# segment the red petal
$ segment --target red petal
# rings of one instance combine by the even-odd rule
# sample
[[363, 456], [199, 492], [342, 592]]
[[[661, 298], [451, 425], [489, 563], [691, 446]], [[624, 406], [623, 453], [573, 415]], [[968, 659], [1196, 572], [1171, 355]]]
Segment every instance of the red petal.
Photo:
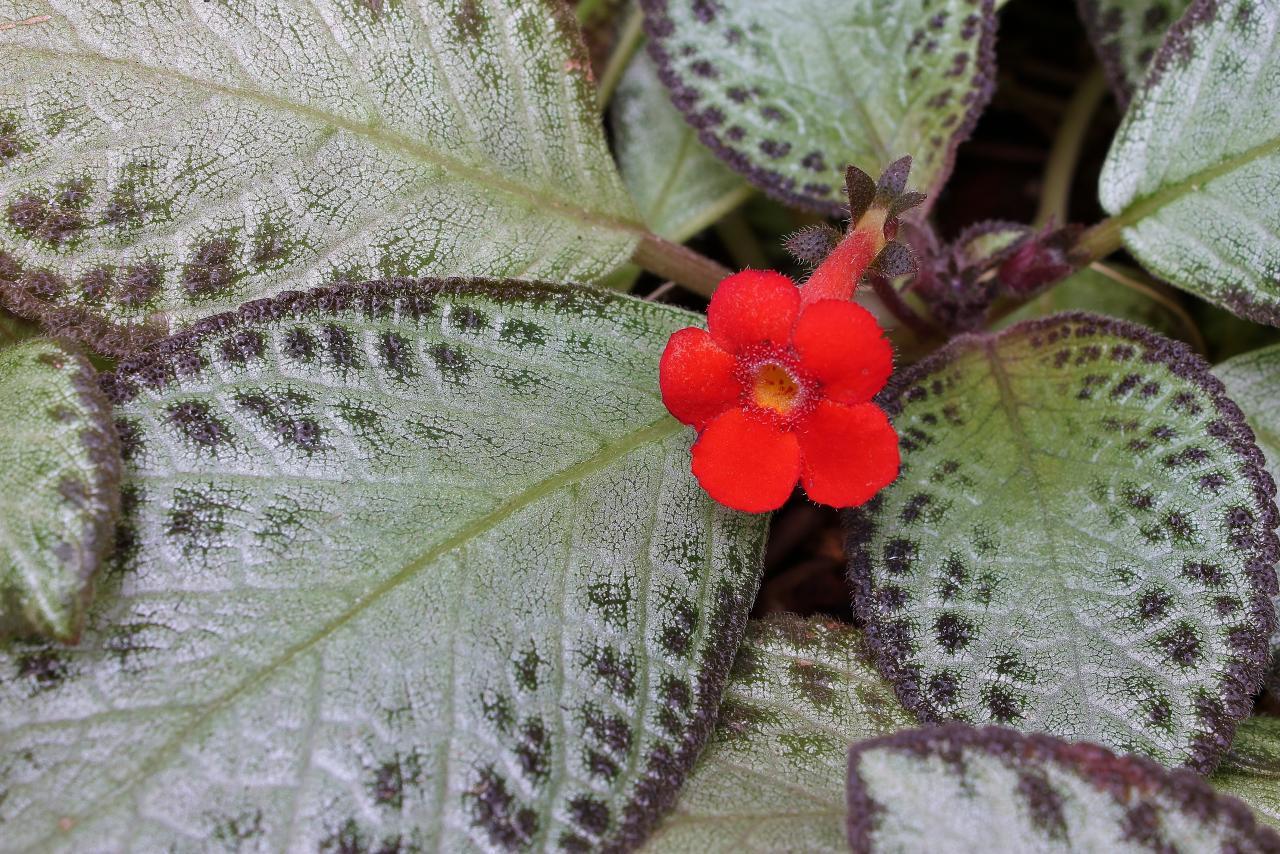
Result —
[[799, 430], [799, 440], [803, 455], [802, 483], [810, 500], [835, 507], [852, 507], [862, 505], [897, 477], [900, 461], [897, 435], [884, 412], [877, 406], [865, 403], [849, 406], [827, 400], [820, 403]]
[[800, 475], [800, 447], [796, 436], [748, 415], [740, 409], [730, 409], [709, 424], [692, 448], [692, 470], [702, 486], [713, 499], [731, 508], [752, 513], [769, 511], [780, 507], [792, 493]]
[[826, 299], [847, 300], [851, 299], [861, 278], [867, 267], [884, 246], [883, 227], [883, 217], [872, 217], [869, 224], [859, 223], [858, 227], [850, 231], [841, 242], [813, 272], [801, 287], [803, 304], [807, 305]]
[[892, 349], [874, 315], [855, 303], [836, 300], [823, 300], [808, 307], [802, 312], [795, 328], [793, 344], [800, 357], [802, 368], [823, 383], [825, 396], [843, 403], [860, 403], [868, 401], [883, 388], [893, 370]]
[[800, 297], [799, 290], [790, 278], [772, 271], [745, 270], [723, 280], [716, 290], [707, 310], [708, 327], [713, 338], [725, 350], [735, 353], [746, 347], [766, 341], [779, 346], [787, 344], [798, 312]]
[[661, 358], [659, 368], [659, 381], [663, 402], [674, 417], [683, 423], [699, 428], [736, 403], [742, 387], [734, 375], [736, 360], [717, 345], [706, 331], [691, 326], [671, 334]]

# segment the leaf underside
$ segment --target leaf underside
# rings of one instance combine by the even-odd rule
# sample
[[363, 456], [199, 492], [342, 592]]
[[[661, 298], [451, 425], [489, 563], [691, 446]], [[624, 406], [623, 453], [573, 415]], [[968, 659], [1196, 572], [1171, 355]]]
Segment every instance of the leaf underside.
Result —
[[843, 197], [844, 170], [849, 163], [874, 176], [905, 153], [914, 156], [910, 189], [934, 193], [950, 173], [956, 145], [967, 136], [993, 88], [995, 17], [991, 0], [905, 0], [772, 0], [732, 3], [703, 0], [643, 0], [650, 51], [675, 103], [706, 144], [730, 166], [775, 198], [835, 215], [847, 213]]
[[849, 743], [915, 726], [915, 721], [902, 707], [875, 668], [860, 632], [847, 625], [829, 620], [776, 616], [750, 623], [726, 688], [716, 732], [698, 761], [672, 813], [663, 821], [646, 852], [709, 852], [846, 852], [844, 771]]
[[[1214, 372], [1223, 383], [1230, 399], [1240, 407], [1265, 457], [1266, 468], [1273, 480], [1280, 476], [1280, 344], [1241, 355], [1215, 367]], [[1280, 696], [1280, 625], [1271, 638], [1271, 656], [1266, 686], [1274, 693]]]
[[7, 307], [113, 354], [127, 353], [165, 333], [255, 298], [330, 283], [403, 275], [485, 275], [586, 282], [604, 275], [628, 259], [639, 229], [601, 133], [587, 61], [570, 12], [555, 0], [448, 0], [423, 6], [403, 0], [253, 0], [237, 4], [155, 0], [125, 5], [62, 0], [0, 0], [0, 21], [49, 19], [0, 31], [0, 296]]
[[676, 242], [684, 242], [715, 220], [728, 207], [744, 198], [745, 181], [723, 164], [699, 141], [696, 133], [672, 105], [648, 55], [637, 54], [622, 79], [612, 103], [611, 121], [619, 166], [624, 181], [644, 222], [654, 233]]
[[1122, 108], [1128, 103], [1133, 93], [1142, 83], [1148, 69], [1168, 30], [1186, 10], [1192, 0], [1077, 0], [1080, 13], [1090, 37], [1106, 71], [1109, 82]]
[[119, 508], [120, 452], [108, 401], [97, 387], [95, 371], [82, 356], [48, 339], [33, 339], [0, 350], [0, 471], [4, 471], [4, 485], [0, 492], [0, 637], [38, 635], [67, 640], [77, 637], [92, 590], [92, 581], [108, 549]]
[[247, 305], [236, 314], [209, 318], [110, 379], [127, 464], [119, 557], [80, 646], [20, 645], [0, 662], [0, 777], [8, 788], [0, 806], [3, 837], [17, 848], [151, 850], [202, 842], [214, 850], [440, 850], [632, 847], [671, 801], [711, 728], [722, 685], [757, 585], [765, 519], [724, 510], [707, 498], [688, 471], [691, 433], [666, 415], [655, 383], [658, 355], [669, 334], [695, 317], [676, 309], [580, 289], [470, 281], [336, 287]]
[[1280, 718], [1259, 716], [1250, 718], [1240, 724], [1231, 748], [1210, 780], [1211, 784], [1220, 791], [1245, 801], [1254, 811], [1256, 819], [1280, 830]]
[[1099, 182], [1102, 206], [1123, 223], [1122, 238], [1126, 247], [1155, 275], [1250, 320], [1280, 326], [1280, 126], [1280, 111], [1274, 108], [1274, 93], [1280, 90], [1280, 0], [1196, 0], [1169, 33], [1112, 144]]
[[1070, 743], [1041, 734], [1026, 735], [1000, 727], [974, 728], [954, 725], [940, 728], [908, 731], [855, 745], [849, 758], [849, 839], [854, 853], [935, 851], [958, 852], [1092, 851], [1101, 852], [1198, 851], [1272, 852], [1280, 848], [1280, 836], [1255, 822], [1246, 805], [1216, 793], [1205, 781], [1186, 769], [1169, 771], [1141, 757], [1120, 757], [1092, 743]]
[[1276, 543], [1274, 489], [1250, 432], [1205, 364], [1183, 345], [1127, 323], [1093, 315], [1067, 314], [1019, 325], [996, 336], [963, 336], [898, 379], [885, 401], [903, 442], [903, 475], [866, 509], [846, 514], [855, 609], [863, 619], [880, 668], [905, 704], [924, 720], [1009, 724], [1208, 771], [1228, 747], [1235, 722], [1248, 714], [1264, 668], [1274, 613]]

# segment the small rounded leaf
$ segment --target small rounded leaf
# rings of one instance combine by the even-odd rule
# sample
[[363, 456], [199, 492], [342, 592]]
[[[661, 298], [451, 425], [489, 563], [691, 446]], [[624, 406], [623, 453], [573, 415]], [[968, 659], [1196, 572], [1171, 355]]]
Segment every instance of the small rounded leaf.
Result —
[[935, 851], [963, 854], [1020, 854], [1027, 851], [1100, 852], [1228, 851], [1250, 854], [1280, 851], [1280, 835], [1256, 823], [1245, 803], [1216, 793], [1203, 779], [1184, 769], [1169, 771], [1142, 757], [1120, 756], [1091, 743], [1071, 743], [1041, 734], [1026, 735], [1000, 727], [974, 728], [952, 725], [939, 728], [907, 731], [855, 745], [849, 755], [849, 840], [854, 854]]
[[78, 637], [86, 607], [92, 595], [92, 582], [109, 547], [119, 505], [120, 455], [109, 404], [97, 386], [95, 371], [82, 355], [48, 339], [32, 339], [0, 350], [0, 467], [5, 483], [0, 492], [0, 636], [43, 636], [65, 641]]
[[[874, 176], [893, 163], [898, 180], [879, 189], [902, 191], [906, 184], [906, 171], [897, 162], [905, 153], [914, 159], [909, 186], [933, 196], [951, 172], [956, 146], [967, 136], [993, 90], [995, 19], [992, 0], [905, 0], [889, 3], [878, 0], [796, 0], [786, 3], [643, 0], [651, 54], [675, 103], [704, 142], [729, 165], [777, 199], [837, 215], [846, 215], [845, 166], [852, 165]], [[854, 187], [855, 209], [865, 187]]]
[[881, 670], [894, 684], [902, 701], [924, 720], [1003, 724], [1091, 742], [1208, 772], [1227, 749], [1236, 722], [1247, 714], [1262, 678], [1274, 613], [1276, 543], [1274, 489], [1250, 432], [1206, 365], [1185, 346], [1125, 322], [1076, 313], [1023, 323], [998, 335], [964, 336], [898, 378], [886, 402], [902, 440], [903, 474], [866, 509], [846, 515], [855, 609], [864, 621]]

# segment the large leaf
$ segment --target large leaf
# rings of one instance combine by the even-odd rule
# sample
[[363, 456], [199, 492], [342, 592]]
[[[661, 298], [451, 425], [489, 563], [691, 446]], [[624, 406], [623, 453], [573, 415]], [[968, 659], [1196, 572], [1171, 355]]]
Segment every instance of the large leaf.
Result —
[[1280, 850], [1280, 835], [1256, 823], [1244, 803], [1215, 793], [1203, 780], [1187, 770], [1168, 771], [1143, 757], [1120, 757], [1095, 744], [1066, 742], [1040, 734], [1025, 735], [999, 727], [952, 727], [909, 731], [856, 745], [849, 758], [849, 837], [854, 853], [938, 851], [997, 854], [1033, 851], [1124, 852], [1235, 852], [1251, 854]]
[[676, 242], [684, 242], [744, 200], [751, 190], [744, 180], [721, 163], [698, 139], [697, 135], [672, 105], [648, 55], [636, 55], [622, 79], [612, 104], [612, 124], [620, 171], [642, 217], [653, 232]]
[[[1265, 457], [1267, 471], [1274, 480], [1280, 476], [1280, 344], [1238, 356], [1216, 367], [1215, 374], [1221, 379], [1231, 399], [1239, 405]], [[1271, 638], [1271, 661], [1267, 681], [1269, 689], [1280, 695], [1280, 624]]]
[[997, 335], [961, 337], [901, 377], [887, 402], [903, 442], [903, 474], [871, 507], [847, 517], [855, 609], [863, 616], [881, 671], [893, 681], [904, 704], [928, 721], [994, 722], [1084, 740], [1207, 772], [1227, 749], [1236, 722], [1247, 714], [1262, 677], [1274, 615], [1276, 545], [1274, 490], [1249, 431], [1205, 364], [1185, 346], [1128, 323], [1081, 313], [1025, 323]]
[[1280, 325], [1280, 169], [1280, 110], [1275, 109], [1272, 94], [1280, 88], [1280, 0], [1196, 0], [1167, 36], [1142, 89], [1135, 96], [1106, 161], [1100, 180], [1100, 198], [1129, 250], [1157, 276], [1253, 320]]
[[127, 465], [120, 563], [79, 647], [21, 647], [0, 666], [0, 778], [7, 788], [0, 819], [8, 845], [47, 850], [155, 850], [204, 842], [214, 849], [345, 850], [578, 849], [634, 845], [671, 800], [706, 737], [758, 579], [764, 519], [728, 511], [709, 501], [689, 472], [690, 432], [667, 416], [656, 387], [657, 358], [668, 335], [694, 317], [679, 310], [581, 290], [468, 282], [442, 285], [408, 283], [311, 291], [211, 319], [120, 374], [113, 383]]
[[848, 744], [916, 725], [875, 669], [860, 632], [839, 622], [783, 616], [750, 623], [726, 690], [715, 735], [699, 760], [672, 814], [665, 819], [646, 850], [653, 852], [845, 851], [845, 772]]
[[1210, 781], [1215, 788], [1239, 798], [1251, 806], [1259, 820], [1280, 830], [1280, 718], [1259, 716], [1248, 719], [1240, 725], [1231, 748]]
[[1081, 15], [1104, 66], [1113, 90], [1122, 105], [1127, 104], [1135, 89], [1139, 87], [1168, 29], [1185, 11], [1192, 0], [1077, 0]]
[[0, 349], [0, 469], [4, 474], [4, 485], [0, 492], [0, 636], [37, 634], [68, 640], [78, 636], [95, 575], [109, 546], [119, 506], [120, 453], [109, 404], [97, 386], [95, 372], [82, 356], [46, 339], [36, 339]]
[[[256, 297], [337, 281], [394, 275], [496, 275], [583, 282], [605, 274], [628, 258], [639, 228], [601, 134], [589, 69], [571, 14], [558, 0], [443, 0], [429, 5], [391, 0], [258, 0], [230, 3], [153, 0], [129, 4], [50, 0], [0, 0], [0, 22], [45, 17], [45, 22], [0, 29], [0, 210], [0, 290], [9, 306], [116, 353]], [[135, 326], [124, 338], [106, 322]]]
[[845, 166], [850, 163], [873, 175], [906, 153], [914, 157], [911, 188], [928, 192], [937, 189], [950, 173], [956, 145], [966, 136], [992, 92], [995, 19], [991, 0], [739, 0], [730, 3], [701, 0], [643, 0], [650, 50], [675, 103], [706, 144], [736, 170], [776, 198], [838, 215], [845, 212], [842, 190]]

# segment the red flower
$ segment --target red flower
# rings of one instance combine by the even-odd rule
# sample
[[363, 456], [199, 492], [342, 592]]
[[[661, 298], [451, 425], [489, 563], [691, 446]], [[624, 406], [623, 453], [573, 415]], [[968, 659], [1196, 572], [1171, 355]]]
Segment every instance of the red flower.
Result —
[[[838, 258], [846, 288], [813, 288], [824, 292], [812, 300], [808, 283], [803, 293], [790, 278], [775, 272], [748, 270], [726, 278], [716, 291], [707, 312], [708, 331], [691, 327], [672, 334], [660, 362], [660, 385], [665, 405], [677, 419], [696, 428], [700, 434], [692, 450], [692, 471], [708, 494], [722, 504], [746, 512], [764, 512], [783, 505], [799, 480], [812, 501], [839, 507], [858, 506], [896, 478], [899, 468], [898, 439], [883, 410], [870, 402], [892, 373], [892, 350], [874, 316], [847, 298], [856, 282], [845, 269], [851, 259]], [[809, 282], [822, 278], [834, 265], [824, 263]], [[843, 291], [844, 299], [822, 298], [831, 291]], [[859, 275], [870, 257], [855, 262]], [[878, 246], [855, 254], [873, 256]]]

